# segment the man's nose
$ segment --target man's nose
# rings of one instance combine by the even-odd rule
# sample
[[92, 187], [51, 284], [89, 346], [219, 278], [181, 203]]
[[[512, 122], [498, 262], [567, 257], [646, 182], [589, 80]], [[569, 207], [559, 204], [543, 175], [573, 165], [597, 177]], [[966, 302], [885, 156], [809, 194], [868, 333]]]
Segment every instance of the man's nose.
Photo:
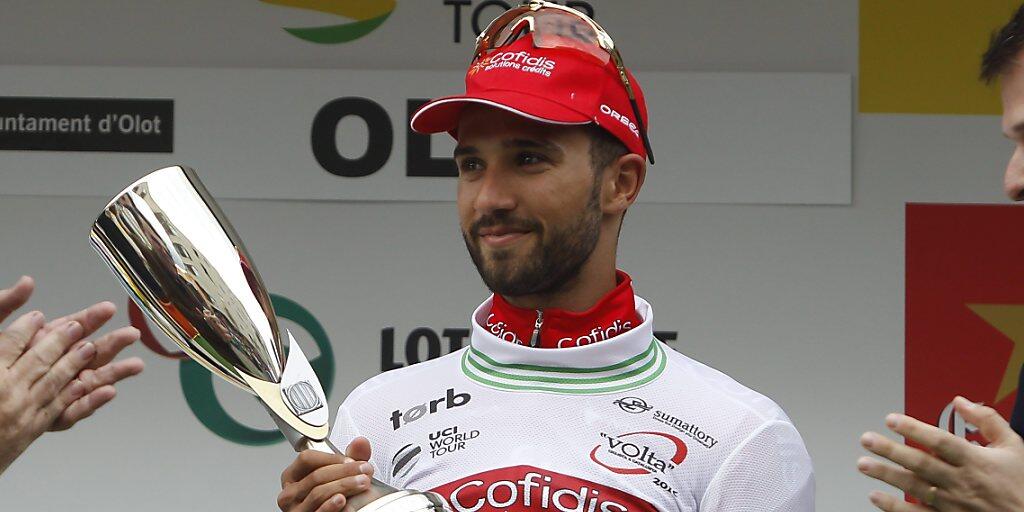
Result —
[[1010, 160], [1007, 165], [1004, 176], [1004, 191], [1011, 200], [1018, 201], [1024, 199], [1024, 148], [1022, 148], [1022, 144], [1018, 144]]
[[501, 210], [510, 211], [516, 208], [517, 202], [510, 176], [500, 168], [492, 168], [487, 170], [481, 178], [478, 193], [474, 202], [474, 207], [477, 212], [484, 214], [489, 214]]

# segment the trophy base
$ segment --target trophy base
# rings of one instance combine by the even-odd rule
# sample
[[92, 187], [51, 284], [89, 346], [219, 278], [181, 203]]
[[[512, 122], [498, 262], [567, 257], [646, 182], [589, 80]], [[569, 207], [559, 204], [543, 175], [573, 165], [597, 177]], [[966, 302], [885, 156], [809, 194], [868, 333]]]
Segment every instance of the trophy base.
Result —
[[[445, 512], [449, 510], [445, 501], [437, 493], [406, 490], [400, 490], [377, 498], [365, 504], [358, 503], [362, 495], [353, 496], [349, 498], [349, 507], [360, 512], [411, 512], [430, 511]], [[371, 494], [369, 491], [361, 494]]]

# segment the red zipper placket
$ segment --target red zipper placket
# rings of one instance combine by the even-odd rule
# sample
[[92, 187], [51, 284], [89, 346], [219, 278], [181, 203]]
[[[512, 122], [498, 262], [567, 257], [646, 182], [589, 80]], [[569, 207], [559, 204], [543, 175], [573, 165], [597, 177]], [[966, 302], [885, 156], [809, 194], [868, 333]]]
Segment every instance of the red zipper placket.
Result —
[[555, 308], [533, 309], [516, 308], [498, 295], [494, 296], [490, 313], [485, 328], [503, 340], [538, 348], [554, 348], [587, 345], [608, 339], [638, 326], [642, 320], [636, 312], [631, 278], [620, 270], [617, 274], [617, 286], [590, 309], [582, 312], [572, 312]]

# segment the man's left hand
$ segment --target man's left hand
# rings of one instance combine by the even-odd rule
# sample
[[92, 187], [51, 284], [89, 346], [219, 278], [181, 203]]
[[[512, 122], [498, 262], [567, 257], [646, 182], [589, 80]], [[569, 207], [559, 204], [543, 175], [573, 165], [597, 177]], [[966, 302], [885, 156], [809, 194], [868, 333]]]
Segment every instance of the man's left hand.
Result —
[[[48, 428], [49, 431], [60, 431], [69, 429], [77, 422], [90, 416], [98, 409], [113, 399], [116, 395], [115, 384], [124, 379], [141, 373], [145, 366], [141, 359], [134, 357], [118, 361], [112, 361], [122, 350], [140, 338], [140, 332], [135, 327], [125, 326], [109, 332], [93, 341], [96, 348], [96, 354], [90, 364], [78, 374], [77, 378], [71, 381], [61, 394], [80, 397], [70, 403]], [[77, 321], [84, 330], [83, 337], [93, 334], [110, 320], [116, 312], [116, 306], [109, 302], [100, 302], [75, 313], [49, 322], [44, 326], [30, 342], [29, 347], [55, 327], [71, 321]]]
[[958, 396], [953, 405], [965, 420], [979, 427], [981, 434], [992, 442], [986, 447], [978, 446], [945, 431], [905, 415], [891, 414], [886, 419], [887, 426], [894, 432], [923, 446], [927, 451], [901, 444], [873, 432], [864, 433], [860, 442], [866, 449], [895, 463], [891, 464], [863, 456], [858, 462], [858, 469], [865, 474], [896, 487], [925, 504], [912, 504], [889, 494], [876, 491], [870, 495], [871, 502], [881, 510], [894, 512], [955, 511], [989, 512], [1024, 511], [1024, 442], [994, 409], [976, 404]]

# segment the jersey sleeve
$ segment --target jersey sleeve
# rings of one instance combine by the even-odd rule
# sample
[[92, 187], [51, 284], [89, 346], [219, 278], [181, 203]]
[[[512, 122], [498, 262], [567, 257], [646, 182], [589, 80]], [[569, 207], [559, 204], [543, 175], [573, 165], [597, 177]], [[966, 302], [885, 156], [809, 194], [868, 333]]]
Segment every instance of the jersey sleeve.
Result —
[[815, 486], [812, 464], [801, 437], [794, 426], [787, 421], [773, 420], [764, 424], [739, 445], [720, 467], [708, 487], [700, 504], [701, 512], [814, 512]]
[[329, 437], [334, 446], [341, 450], [345, 451], [354, 438], [362, 436], [370, 439], [371, 453], [371, 458], [369, 462], [373, 465], [375, 470], [373, 477], [382, 482], [391, 485], [390, 470], [390, 461], [386, 459], [383, 447], [380, 440], [375, 440], [373, 433], [360, 428], [352, 409], [352, 395], [339, 406]]

